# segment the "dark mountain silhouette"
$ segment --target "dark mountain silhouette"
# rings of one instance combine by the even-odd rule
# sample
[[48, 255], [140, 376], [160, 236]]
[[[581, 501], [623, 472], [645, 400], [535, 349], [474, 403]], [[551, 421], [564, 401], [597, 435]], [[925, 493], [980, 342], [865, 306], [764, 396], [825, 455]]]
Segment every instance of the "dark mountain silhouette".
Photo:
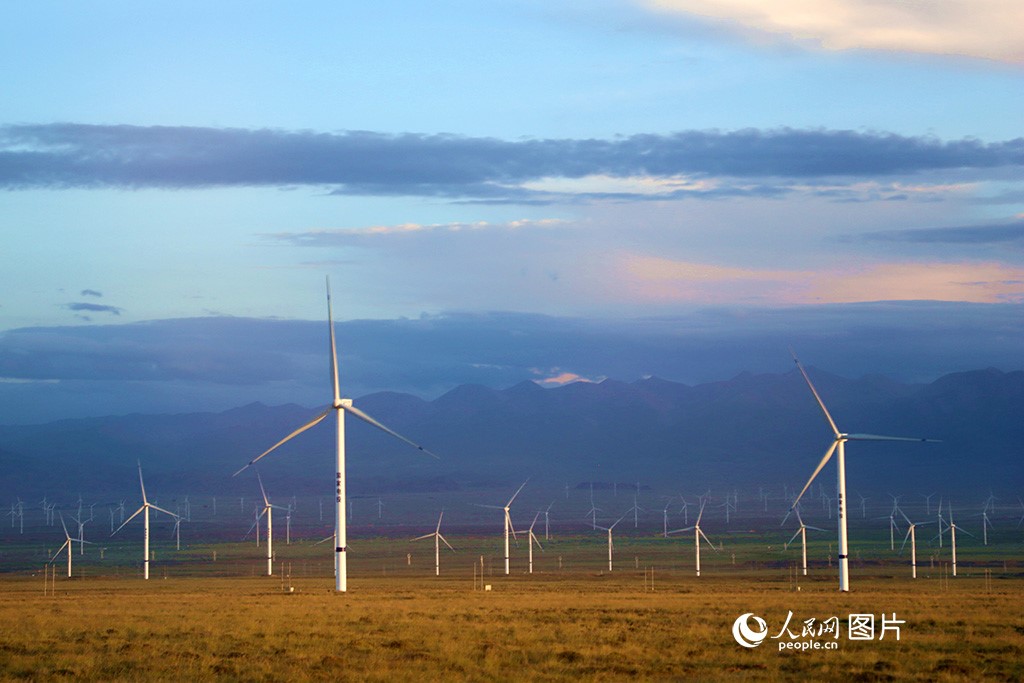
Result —
[[[667, 491], [723, 486], [744, 488], [802, 486], [830, 443], [832, 433], [800, 376], [795, 371], [782, 375], [740, 375], [728, 381], [689, 386], [653, 377], [634, 382], [577, 383], [550, 390], [528, 381], [500, 391], [476, 385], [463, 385], [432, 401], [395, 393], [378, 393], [357, 399], [360, 408], [442, 456], [436, 461], [354, 419], [347, 419], [350, 491], [439, 491], [520, 481], [528, 476], [556, 487], [580, 482], [639, 481]], [[947, 375], [928, 385], [904, 385], [876, 375], [851, 380], [812, 369], [808, 370], [840, 428], [846, 432], [933, 437], [942, 444], [852, 442], [847, 449], [849, 487], [857, 492], [918, 491], [1006, 492], [1013, 500], [1023, 487], [1024, 373], [989, 369]], [[215, 414], [137, 415], [59, 421], [41, 425], [0, 427], [0, 492], [9, 498], [86, 491], [118, 498], [134, 492], [136, 460], [143, 462], [148, 487], [155, 491], [226, 494], [251, 489], [251, 483], [231, 476], [234, 471], [323, 409], [286, 405], [271, 407], [257, 403]], [[259, 465], [296, 493], [322, 494], [333, 473], [333, 417], [296, 438]], [[831, 467], [821, 481], [835, 481]]]

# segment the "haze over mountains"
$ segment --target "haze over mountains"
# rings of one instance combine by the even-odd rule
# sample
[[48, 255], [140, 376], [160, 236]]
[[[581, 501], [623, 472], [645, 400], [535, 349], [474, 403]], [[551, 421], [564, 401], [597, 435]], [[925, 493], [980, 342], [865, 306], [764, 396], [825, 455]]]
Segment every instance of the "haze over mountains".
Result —
[[[442, 456], [433, 460], [355, 420], [348, 420], [348, 471], [351, 494], [469, 489], [531, 479], [537, 485], [556, 489], [585, 482], [638, 482], [656, 489], [698, 491], [713, 487], [801, 487], [831, 442], [830, 430], [796, 370], [783, 374], [741, 374], [731, 380], [691, 386], [653, 378], [632, 382], [575, 383], [549, 390], [527, 381], [502, 390], [465, 384], [432, 401], [397, 393], [376, 393], [357, 399], [358, 407]], [[1024, 372], [987, 369], [951, 374], [925, 385], [901, 384], [877, 375], [850, 380], [810, 368], [810, 374], [842, 431], [937, 438], [943, 443], [854, 443], [847, 447], [849, 490], [868, 493], [931, 492], [971, 496], [991, 490], [1014, 499], [1024, 486], [1024, 420]], [[224, 495], [252, 488], [230, 474], [315, 414], [320, 408], [256, 403], [219, 413], [124, 416], [66, 420], [40, 425], [0, 427], [0, 493], [10, 498], [60, 493], [122, 496], [134, 493], [136, 459], [144, 464], [148, 486], [165, 492]], [[260, 464], [264, 476], [289, 495], [329, 495], [333, 468], [333, 425], [327, 421], [297, 438]], [[830, 467], [820, 481], [831, 486], [835, 472]]]

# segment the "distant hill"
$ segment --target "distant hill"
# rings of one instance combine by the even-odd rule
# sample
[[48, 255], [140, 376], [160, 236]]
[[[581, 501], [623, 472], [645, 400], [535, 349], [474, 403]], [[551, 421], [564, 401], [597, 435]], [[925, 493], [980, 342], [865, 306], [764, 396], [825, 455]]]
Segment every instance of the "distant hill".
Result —
[[[740, 375], [728, 381], [690, 386], [653, 378], [632, 382], [576, 383], [549, 390], [528, 381], [503, 390], [465, 384], [432, 401], [395, 393], [371, 394], [355, 402], [366, 412], [442, 456], [438, 462], [352, 418], [347, 421], [350, 491], [438, 491], [515, 482], [528, 477], [557, 486], [593, 481], [639, 482], [667, 491], [723, 486], [744, 488], [802, 486], [831, 441], [830, 430], [798, 372], [781, 375]], [[872, 376], [851, 380], [812, 369], [808, 370], [841, 430], [942, 439], [940, 444], [854, 443], [847, 447], [850, 490], [884, 493], [891, 490], [987, 492], [991, 489], [1015, 497], [1024, 491], [1024, 373], [990, 369], [950, 374], [928, 385], [907, 385]], [[44, 425], [0, 427], [0, 494], [9, 498], [84, 491], [116, 498], [134, 493], [136, 460], [142, 460], [148, 484], [163, 491], [228, 494], [250, 487], [230, 474], [322, 409], [287, 405], [271, 407], [255, 403], [217, 414], [137, 415], [57, 421]], [[261, 463], [261, 469], [297, 493], [322, 494], [333, 473], [333, 417], [300, 436]], [[834, 481], [831, 467], [822, 481]]]

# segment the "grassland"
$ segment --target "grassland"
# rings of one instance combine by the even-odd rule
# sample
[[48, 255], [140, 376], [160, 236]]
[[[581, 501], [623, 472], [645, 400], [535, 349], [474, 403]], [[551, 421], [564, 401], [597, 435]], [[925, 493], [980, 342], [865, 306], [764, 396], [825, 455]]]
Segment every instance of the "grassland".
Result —
[[[920, 579], [911, 581], [905, 556], [870, 562], [854, 558], [851, 594], [837, 594], [834, 571], [819, 559], [806, 579], [794, 571], [795, 549], [768, 552], [758, 536], [730, 538], [721, 552], [704, 552], [702, 578], [693, 576], [691, 544], [650, 537], [616, 539], [616, 568], [608, 574], [604, 538], [589, 535], [553, 540], [536, 557], [535, 574], [526, 574], [525, 547], [514, 552], [512, 576], [502, 576], [495, 538], [449, 537], [460, 551], [442, 556], [441, 577], [433, 576], [433, 544], [393, 538], [365, 538], [353, 543], [348, 594], [334, 594], [329, 549], [306, 542], [279, 546], [275, 577], [261, 576], [266, 564], [253, 544], [226, 543], [158, 550], [150, 581], [142, 582], [128, 546], [108, 549], [101, 562], [91, 548], [72, 579], [57, 575], [54, 591], [44, 589], [42, 566], [0, 574], [0, 679], [47, 680], [69, 677], [84, 680], [542, 680], [920, 680], [1024, 680], [1024, 583], [1014, 546], [965, 557], [955, 580], [945, 562], [922, 558]], [[835, 651], [780, 652], [774, 638], [753, 649], [743, 649], [732, 639], [731, 624], [748, 611], [765, 618], [772, 636], [779, 632], [790, 610], [797, 633], [803, 620], [863, 613], [902, 619], [899, 641], [890, 631], [883, 640], [854, 641], [843, 631]], [[870, 545], [858, 550], [866, 557], [886, 556], [888, 537]], [[821, 541], [811, 555], [825, 558], [827, 549]]]

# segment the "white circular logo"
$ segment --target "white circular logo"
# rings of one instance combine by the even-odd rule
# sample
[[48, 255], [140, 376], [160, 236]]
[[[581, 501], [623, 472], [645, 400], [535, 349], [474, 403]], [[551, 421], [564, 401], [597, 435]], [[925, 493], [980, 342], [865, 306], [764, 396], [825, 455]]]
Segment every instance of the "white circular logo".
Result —
[[[748, 648], [753, 648], [759, 646], [763, 641], [767, 634], [767, 626], [765, 620], [750, 613], [745, 613], [736, 619], [732, 628], [732, 632], [735, 639], [741, 646]], [[756, 623], [758, 630], [752, 629], [749, 624], [751, 617]]]

